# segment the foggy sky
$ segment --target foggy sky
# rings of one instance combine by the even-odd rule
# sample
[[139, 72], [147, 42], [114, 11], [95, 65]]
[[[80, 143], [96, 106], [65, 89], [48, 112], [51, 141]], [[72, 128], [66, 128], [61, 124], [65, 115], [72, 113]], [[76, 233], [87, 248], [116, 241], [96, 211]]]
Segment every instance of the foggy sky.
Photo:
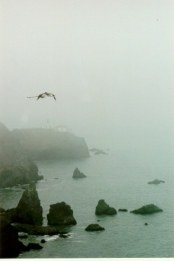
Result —
[[[125, 142], [130, 141], [134, 142], [138, 139], [144, 142], [159, 144], [159, 140], [162, 140], [161, 146], [166, 146], [171, 143], [174, 128], [173, 117], [174, 79], [173, 75], [174, 67], [174, 0], [50, 0], [0, 0], [0, 29], [1, 33], [0, 50], [0, 121], [10, 129], [17, 128], [40, 127], [65, 125], [76, 134], [87, 139]], [[51, 97], [37, 101], [25, 97], [37, 95], [45, 91], [52, 92], [58, 97], [56, 102]]]

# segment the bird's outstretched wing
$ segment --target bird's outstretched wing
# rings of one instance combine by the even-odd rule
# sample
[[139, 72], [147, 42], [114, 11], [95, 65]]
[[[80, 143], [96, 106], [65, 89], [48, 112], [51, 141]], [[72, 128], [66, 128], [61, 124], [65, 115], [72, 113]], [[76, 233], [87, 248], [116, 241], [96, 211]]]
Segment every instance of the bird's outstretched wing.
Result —
[[35, 98], [39, 96], [32, 96], [30, 97], [26, 97], [29, 98]]
[[53, 97], [56, 101], [56, 98], [54, 94], [53, 93]]

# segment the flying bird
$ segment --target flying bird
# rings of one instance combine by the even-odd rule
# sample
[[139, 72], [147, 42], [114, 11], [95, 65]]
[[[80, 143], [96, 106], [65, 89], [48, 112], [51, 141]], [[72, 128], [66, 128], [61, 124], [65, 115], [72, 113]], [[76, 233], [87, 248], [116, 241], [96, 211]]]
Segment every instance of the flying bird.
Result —
[[43, 93], [36, 96], [28, 97], [26, 98], [33, 98], [37, 97], [37, 100], [41, 98], [49, 97], [53, 97], [56, 101], [56, 98], [54, 94], [46, 92]]

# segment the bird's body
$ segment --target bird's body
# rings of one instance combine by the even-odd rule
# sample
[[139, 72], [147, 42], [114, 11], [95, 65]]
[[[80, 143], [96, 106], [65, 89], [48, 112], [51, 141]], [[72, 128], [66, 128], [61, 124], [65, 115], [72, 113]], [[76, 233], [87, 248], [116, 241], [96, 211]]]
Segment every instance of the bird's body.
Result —
[[26, 97], [29, 98], [33, 98], [37, 97], [37, 100], [41, 98], [49, 97], [53, 97], [56, 101], [56, 98], [54, 94], [46, 92], [45, 92], [41, 94], [37, 95], [39, 96]]

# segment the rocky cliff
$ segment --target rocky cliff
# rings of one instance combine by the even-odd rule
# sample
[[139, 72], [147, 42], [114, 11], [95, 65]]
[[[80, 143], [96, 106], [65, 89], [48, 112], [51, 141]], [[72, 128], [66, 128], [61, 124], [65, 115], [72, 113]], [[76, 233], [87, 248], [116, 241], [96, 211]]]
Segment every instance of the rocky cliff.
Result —
[[38, 175], [38, 169], [35, 163], [31, 160], [29, 158], [26, 152], [22, 147], [18, 141], [13, 137], [12, 132], [7, 129], [1, 122], [0, 124], [0, 187], [8, 187], [20, 184], [24, 184], [29, 183], [32, 181], [36, 181], [42, 178], [42, 177]]
[[89, 155], [88, 149], [84, 139], [67, 132], [63, 133], [52, 129], [18, 129], [10, 131], [0, 122], [0, 187], [8, 187], [20, 184], [24, 184], [29, 183], [32, 181], [36, 182], [38, 180], [42, 179], [43, 177], [38, 175], [38, 169], [36, 165], [33, 161], [35, 160], [54, 159], [70, 159], [77, 158], [88, 157]]
[[89, 153], [88, 148], [84, 139], [85, 138], [78, 137], [68, 132], [60, 132], [53, 129], [36, 128], [34, 129], [17, 129], [13, 131], [13, 136], [20, 144], [27, 153], [33, 160], [50, 159], [68, 159], [88, 157]]

